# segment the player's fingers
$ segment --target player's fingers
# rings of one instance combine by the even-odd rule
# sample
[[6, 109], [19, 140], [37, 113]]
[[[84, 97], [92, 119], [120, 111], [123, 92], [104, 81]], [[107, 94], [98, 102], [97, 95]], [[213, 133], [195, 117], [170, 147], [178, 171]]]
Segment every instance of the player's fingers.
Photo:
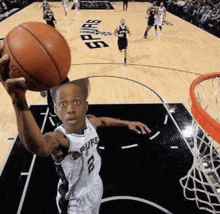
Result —
[[0, 66], [4, 67], [2, 66], [6, 64], [6, 63], [9, 59], [9, 58], [8, 54], [4, 54], [0, 59]]
[[143, 126], [146, 132], [147, 131], [149, 134], [151, 131], [148, 127], [148, 125], [147, 127], [144, 123]]
[[140, 122], [139, 122], [136, 124], [140, 127], [138, 128], [144, 129], [144, 131], [150, 133], [151, 131], [148, 127], [148, 126]]
[[6, 80], [8, 77], [5, 67], [4, 67], [7, 62], [8, 62], [9, 58], [10, 57], [6, 54], [4, 54], [0, 59], [0, 80], [1, 82]]
[[131, 130], [137, 133], [137, 134], [141, 134], [141, 131], [136, 128], [137, 127], [133, 127], [129, 129]]
[[27, 88], [26, 87], [25, 83], [25, 79], [24, 77], [20, 77], [18, 78], [8, 79], [5, 83], [6, 88], [12, 90], [17, 90], [18, 88], [23, 89]]
[[146, 134], [146, 132], [143, 126], [138, 124], [138, 128], [141, 130], [141, 134]]
[[1, 57], [4, 47], [4, 46], [3, 42], [1, 43], [0, 44], [0, 55]]

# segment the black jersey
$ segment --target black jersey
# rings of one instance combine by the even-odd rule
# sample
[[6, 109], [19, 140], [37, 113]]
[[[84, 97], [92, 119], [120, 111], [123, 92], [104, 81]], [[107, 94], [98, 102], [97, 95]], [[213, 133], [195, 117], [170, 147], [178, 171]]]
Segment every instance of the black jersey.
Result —
[[149, 16], [154, 16], [155, 15], [157, 10], [157, 6], [152, 6], [150, 7]]
[[46, 17], [47, 21], [52, 22], [55, 20], [53, 14], [52, 10], [46, 10], [46, 14], [45, 19]]
[[117, 38], [122, 39], [126, 39], [127, 38], [128, 28], [126, 25], [119, 25], [118, 29], [118, 33], [119, 37]]
[[55, 19], [53, 14], [52, 10], [46, 10], [46, 15], [45, 16], [46, 22], [47, 24], [52, 26], [55, 27], [54, 22]]
[[48, 3], [47, 1], [45, 2], [44, 0], [42, 4], [43, 6], [43, 11], [45, 11], [47, 7]]

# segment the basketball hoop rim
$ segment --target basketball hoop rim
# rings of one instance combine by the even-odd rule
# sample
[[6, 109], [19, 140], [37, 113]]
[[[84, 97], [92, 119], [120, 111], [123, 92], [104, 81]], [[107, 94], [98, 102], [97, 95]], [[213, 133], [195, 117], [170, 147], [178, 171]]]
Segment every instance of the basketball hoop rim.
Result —
[[206, 74], [199, 77], [193, 81], [190, 87], [190, 97], [192, 102], [191, 111], [193, 115], [196, 120], [206, 132], [220, 144], [220, 124], [217, 122], [202, 109], [200, 104], [198, 102], [194, 92], [195, 87], [201, 82], [202, 82], [206, 80], [211, 79], [215, 77], [220, 77], [220, 73], [209, 73], [211, 74]]

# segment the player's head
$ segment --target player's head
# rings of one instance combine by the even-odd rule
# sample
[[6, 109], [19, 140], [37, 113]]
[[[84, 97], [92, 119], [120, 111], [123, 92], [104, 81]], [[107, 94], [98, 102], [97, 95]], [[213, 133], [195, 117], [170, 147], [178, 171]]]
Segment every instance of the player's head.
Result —
[[164, 4], [164, 2], [162, 2], [161, 1], [160, 6], [163, 6]]
[[51, 95], [55, 103], [55, 107], [54, 110], [55, 112], [63, 123], [65, 129], [67, 133], [74, 133], [81, 134], [82, 130], [86, 128], [86, 124], [85, 120], [86, 116], [86, 113], [88, 109], [88, 104], [87, 99], [89, 91], [89, 82], [88, 78], [83, 78], [85, 79], [81, 79], [69, 82], [55, 87], [51, 89]]
[[47, 4], [46, 8], [49, 10], [51, 8], [50, 4]]
[[153, 1], [153, 5], [156, 6], [156, 1]]
[[123, 19], [121, 19], [120, 23], [121, 21], [121, 25], [125, 25], [125, 20]]

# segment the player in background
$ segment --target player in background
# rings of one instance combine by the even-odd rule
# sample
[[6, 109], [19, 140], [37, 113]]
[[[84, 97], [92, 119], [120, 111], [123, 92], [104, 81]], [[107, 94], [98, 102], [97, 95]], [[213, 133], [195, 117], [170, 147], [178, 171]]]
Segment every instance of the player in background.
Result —
[[156, 5], [156, 1], [154, 1], [152, 6], [151, 6], [148, 8], [146, 13], [148, 14], [148, 24], [144, 34], [144, 38], [147, 38], [148, 34], [149, 31], [154, 24], [155, 17], [157, 16], [158, 12], [158, 7]]
[[123, 10], [126, 11], [127, 11], [128, 5], [128, 0], [123, 0]]
[[73, 0], [73, 8], [74, 6], [75, 10], [79, 10], [79, 6], [80, 6], [79, 0]]
[[115, 28], [114, 35], [118, 37], [118, 48], [121, 53], [124, 49], [124, 64], [126, 67], [127, 63], [127, 49], [128, 45], [127, 34], [131, 35], [130, 34], [130, 31], [127, 25], [125, 25], [125, 20], [123, 19], [121, 19], [121, 23], [116, 29]]
[[[155, 24], [155, 36], [161, 36], [162, 34], [162, 29], [163, 21], [165, 20], [166, 14], [166, 7], [165, 9], [164, 4], [165, 3], [161, 2], [159, 7], [158, 8], [158, 16], [156, 17]], [[157, 34], [157, 26], [159, 26], [160, 32], [161, 33]]]
[[43, 0], [42, 5], [41, 3], [40, 9], [43, 8], [43, 14], [46, 9], [47, 9], [48, 1], [47, 0]]
[[100, 127], [106, 127], [125, 126], [139, 134], [145, 134], [151, 130], [145, 125], [139, 122], [134, 122], [104, 117], [97, 117], [90, 115], [86, 115], [88, 108], [88, 104], [87, 99], [89, 90], [89, 81], [87, 78], [70, 82], [55, 87], [50, 91], [55, 104], [55, 112], [61, 120], [63, 124], [55, 129], [55, 131], [42, 134], [28, 106], [26, 98], [26, 87], [24, 78], [8, 79], [8, 75], [4, 71], [4, 64], [5, 66], [10, 58], [6, 53], [2, 58], [3, 44], [0, 49], [0, 80], [6, 90], [12, 99], [12, 104], [14, 108], [17, 121], [17, 126], [20, 139], [26, 148], [33, 153], [42, 156], [46, 156], [51, 155], [54, 161], [60, 179], [58, 184], [57, 203], [59, 213], [76, 214], [98, 214], [103, 190], [102, 182], [99, 173], [101, 162], [100, 156], [97, 151], [97, 147], [99, 140], [96, 129]]
[[68, 10], [69, 0], [62, 0], [62, 3], [65, 14], [65, 20], [67, 20], [67, 14]]
[[50, 4], [47, 4], [47, 8], [44, 12], [43, 17], [43, 19], [45, 19], [47, 24], [55, 28], [55, 24], [57, 24], [57, 22], [54, 16], [54, 14], [52, 10], [51, 9]]

